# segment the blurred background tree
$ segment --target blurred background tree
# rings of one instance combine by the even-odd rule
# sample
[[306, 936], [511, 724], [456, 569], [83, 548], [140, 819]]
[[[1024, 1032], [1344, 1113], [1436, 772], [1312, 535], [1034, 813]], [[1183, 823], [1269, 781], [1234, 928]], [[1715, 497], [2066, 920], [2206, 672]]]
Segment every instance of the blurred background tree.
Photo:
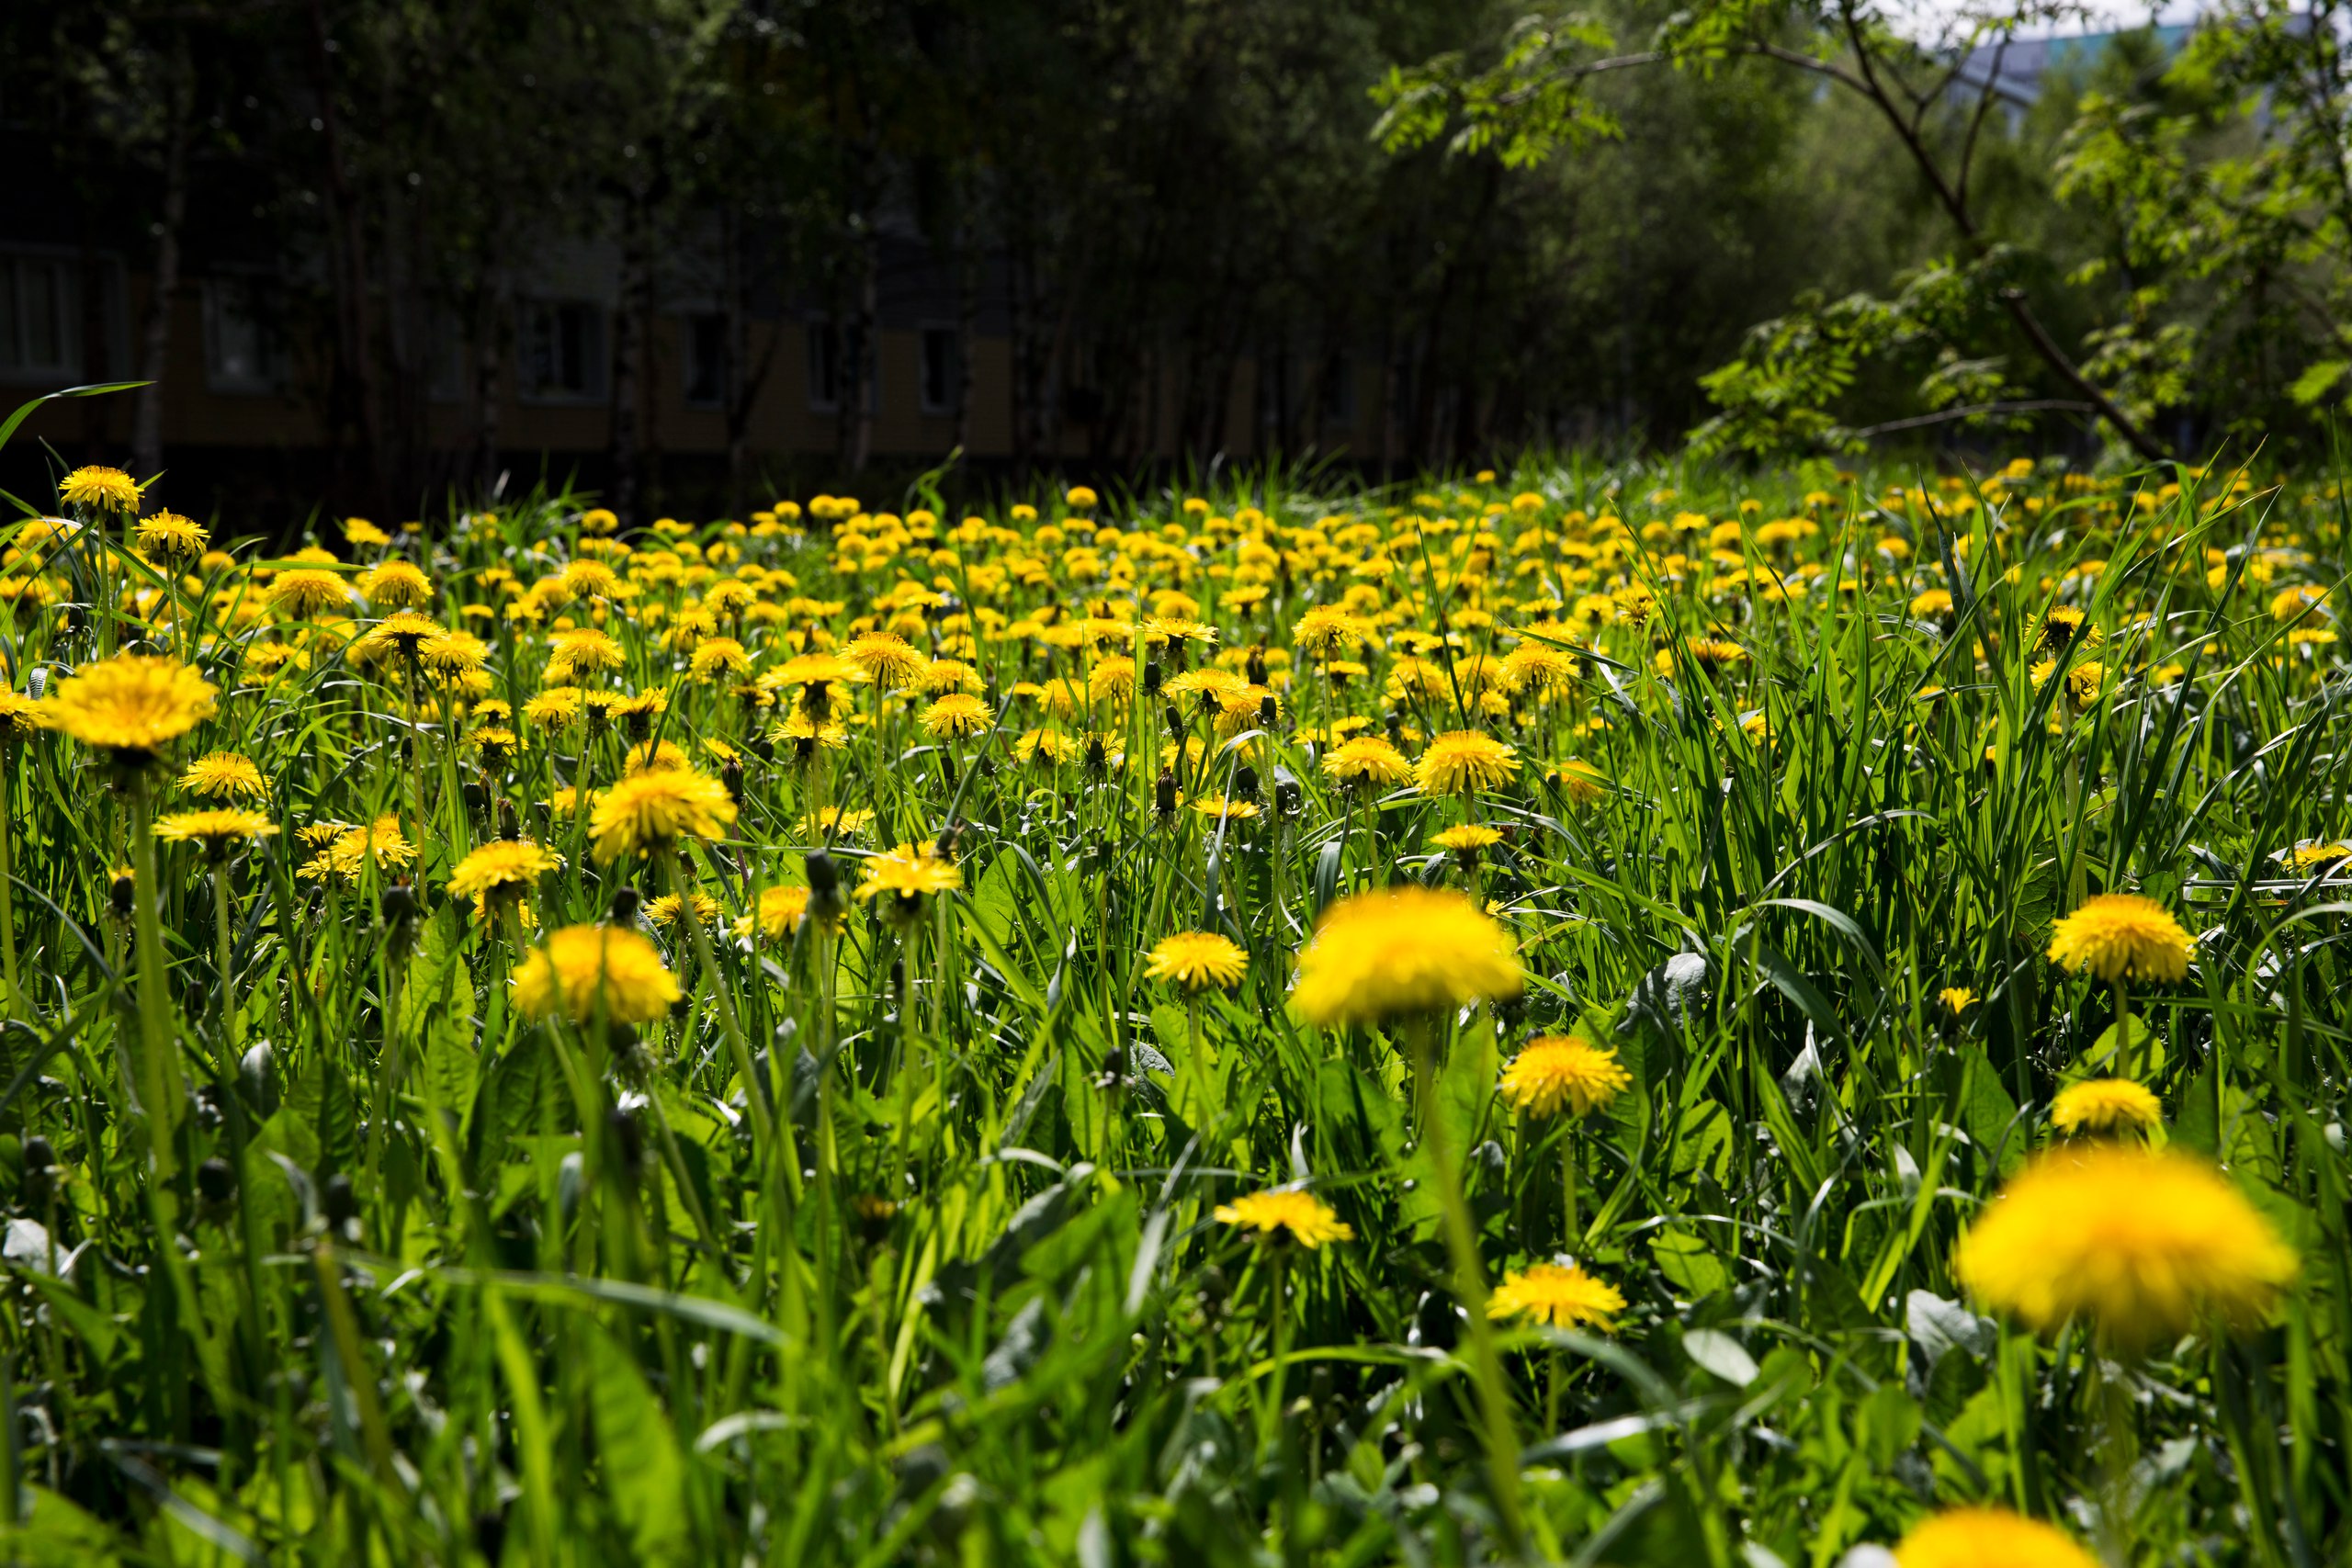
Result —
[[[617, 250], [623, 301], [609, 332], [609, 491], [624, 510], [662, 504], [666, 462], [644, 333], [666, 300], [711, 298], [723, 322], [729, 505], [752, 479], [748, 412], [775, 367], [780, 299], [822, 310], [841, 364], [835, 466], [854, 473], [870, 460], [879, 235], [914, 233], [956, 284], [959, 374], [968, 379], [983, 297], [1008, 311], [1016, 461], [1081, 445], [1091, 463], [1133, 464], [1170, 423], [1194, 460], [1222, 448], [1242, 365], [1257, 367], [1263, 448], [1314, 452], [1343, 366], [1375, 361], [1380, 449], [1353, 457], [1388, 473], [1540, 442], [1846, 453], [1885, 439], [2088, 441], [2144, 457], [2259, 437], [2280, 450], [2318, 438], [2352, 389], [2352, 201], [2341, 5], [2230, 0], [2193, 33], [2143, 31], [2040, 55], [2026, 92], [2014, 70], [2039, 35], [2083, 21], [2040, 0], [1989, 11], [1914, 14], [1857, 0], [1605, 0], [1572, 13], [1433, 0], [100, 0], [0, 16], [0, 106], [51, 173], [36, 195], [89, 246], [124, 249], [170, 293], [188, 245], [250, 260], [302, 356], [292, 381], [326, 420], [340, 489], [391, 496], [488, 484], [500, 462], [503, 378], [517, 375], [514, 280], [558, 243], [593, 239]], [[171, 357], [169, 314], [149, 308], [120, 368], [152, 375]], [[429, 389], [455, 387], [471, 439], [435, 442]], [[151, 397], [133, 444], [145, 471], [166, 462]]]

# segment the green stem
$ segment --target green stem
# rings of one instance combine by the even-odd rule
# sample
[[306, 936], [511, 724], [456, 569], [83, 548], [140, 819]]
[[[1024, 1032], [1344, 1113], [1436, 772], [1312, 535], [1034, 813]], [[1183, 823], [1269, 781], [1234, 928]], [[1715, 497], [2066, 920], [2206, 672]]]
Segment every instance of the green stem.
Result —
[[225, 1058], [232, 1071], [239, 1055], [239, 1021], [232, 983], [232, 953], [230, 931], [231, 903], [228, 887], [227, 856], [219, 857], [212, 868], [214, 900], [215, 954], [220, 989], [219, 999], [221, 1036]]
[[1453, 1274], [1453, 1291], [1468, 1321], [1472, 1371], [1479, 1396], [1491, 1493], [1506, 1547], [1515, 1553], [1525, 1537], [1519, 1495], [1520, 1446], [1515, 1433], [1509, 1394], [1491, 1323], [1475, 1227], [1462, 1186], [1459, 1167], [1438, 1106], [1435, 1021], [1419, 1019], [1406, 1028], [1412, 1047], [1421, 1135], [1433, 1174]]
[[168, 974], [161, 933], [155, 855], [148, 779], [141, 773], [131, 785], [137, 992], [141, 1027], [140, 1084], [145, 1099], [152, 1154], [159, 1184], [168, 1185], [177, 1172], [174, 1134], [180, 1097], [180, 1077], [174, 1054], [167, 993]]
[[21, 999], [13, 907], [12, 845], [7, 774], [14, 770], [13, 748], [0, 748], [0, 982], [6, 989], [6, 1010], [0, 1017], [23, 1018], [28, 1011]]

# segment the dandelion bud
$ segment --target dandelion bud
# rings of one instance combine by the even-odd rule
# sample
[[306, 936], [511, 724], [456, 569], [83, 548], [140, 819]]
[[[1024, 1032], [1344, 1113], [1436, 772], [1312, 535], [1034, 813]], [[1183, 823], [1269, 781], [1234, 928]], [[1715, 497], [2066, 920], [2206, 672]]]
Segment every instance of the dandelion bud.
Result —
[[1295, 816], [1301, 811], [1303, 804], [1302, 791], [1296, 780], [1285, 773], [1278, 774], [1274, 788], [1274, 804], [1276, 812], [1283, 817]]
[[228, 1162], [216, 1156], [204, 1160], [197, 1171], [196, 1184], [200, 1197], [208, 1203], [216, 1205], [226, 1204], [234, 1197], [236, 1180], [234, 1170]]
[[1261, 697], [1258, 708], [1257, 722], [1260, 727], [1271, 730], [1278, 723], [1279, 710], [1276, 699], [1272, 694], [1269, 694]]
[[644, 1140], [638, 1117], [628, 1107], [616, 1105], [607, 1114], [607, 1128], [621, 1172], [633, 1180], [643, 1160]]
[[1249, 654], [1247, 667], [1247, 679], [1250, 684], [1263, 686], [1267, 681], [1267, 667], [1263, 645], [1252, 646]]
[[386, 925], [397, 929], [403, 928], [416, 918], [419, 911], [418, 902], [412, 884], [406, 877], [401, 877], [391, 882], [380, 896], [380, 910]]
[[279, 1100], [276, 1076], [277, 1055], [274, 1046], [266, 1040], [257, 1043], [245, 1052], [240, 1062], [239, 1074], [244, 1093], [264, 1118], [275, 1113]]
[[1180, 737], [1184, 733], [1185, 728], [1184, 720], [1176, 705], [1171, 703], [1163, 706], [1163, 720], [1170, 734]]
[[53, 1194], [55, 1156], [53, 1146], [45, 1136], [36, 1134], [27, 1137], [23, 1145], [23, 1195], [28, 1204], [38, 1206], [46, 1204]]
[[1176, 810], [1177, 799], [1176, 781], [1172, 769], [1163, 767], [1159, 775], [1155, 789], [1155, 810], [1162, 819], [1172, 818]]
[[132, 874], [126, 871], [116, 874], [109, 886], [109, 897], [111, 908], [116, 917], [126, 920], [131, 918], [135, 908], [136, 886]]
[[743, 769], [740, 760], [729, 758], [721, 771], [721, 779], [729, 796], [740, 808], [742, 803]]
[[348, 1238], [356, 1237], [358, 1211], [356, 1190], [348, 1175], [339, 1173], [327, 1179], [322, 1196], [323, 1213], [331, 1230]]
[[1237, 769], [1234, 778], [1233, 795], [1238, 798], [1256, 799], [1260, 793], [1260, 778], [1254, 767], [1243, 766]]
[[1161, 689], [1163, 678], [1159, 662], [1156, 656], [1148, 656], [1145, 661], [1142, 675], [1142, 689], [1147, 696], [1157, 696]]
[[498, 837], [503, 840], [513, 841], [520, 838], [518, 818], [512, 800], [502, 798], [498, 804]]
[[608, 908], [608, 923], [627, 927], [634, 924], [642, 902], [641, 895], [633, 886], [624, 886], [616, 891]]

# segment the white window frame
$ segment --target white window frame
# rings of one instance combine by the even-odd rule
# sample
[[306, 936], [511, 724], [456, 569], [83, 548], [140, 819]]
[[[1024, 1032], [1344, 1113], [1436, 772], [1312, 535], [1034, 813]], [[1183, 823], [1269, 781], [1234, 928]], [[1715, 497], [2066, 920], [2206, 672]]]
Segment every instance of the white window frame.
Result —
[[0, 382], [57, 388], [81, 381], [85, 366], [81, 267], [77, 258], [66, 252], [11, 247], [0, 252], [0, 288], [8, 292], [1, 302], [19, 333], [18, 355], [22, 355], [23, 321], [18, 313], [27, 269], [39, 268], [51, 276], [53, 290], [51, 307], [55, 316], [58, 358], [35, 365], [21, 358], [0, 362]]

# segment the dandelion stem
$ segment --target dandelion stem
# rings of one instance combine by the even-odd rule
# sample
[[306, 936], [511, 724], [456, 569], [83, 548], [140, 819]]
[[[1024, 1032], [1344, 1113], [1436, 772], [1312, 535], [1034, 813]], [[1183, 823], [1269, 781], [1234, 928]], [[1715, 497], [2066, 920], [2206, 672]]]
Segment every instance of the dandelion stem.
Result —
[[1467, 1320], [1472, 1353], [1472, 1371], [1479, 1393], [1490, 1488], [1507, 1545], [1515, 1551], [1525, 1534], [1519, 1506], [1519, 1444], [1514, 1431], [1508, 1391], [1491, 1323], [1475, 1227], [1461, 1183], [1460, 1171], [1438, 1100], [1437, 1021], [1422, 1018], [1406, 1027], [1413, 1058], [1421, 1138], [1437, 1187], [1441, 1214], [1453, 1272], [1453, 1292]]

